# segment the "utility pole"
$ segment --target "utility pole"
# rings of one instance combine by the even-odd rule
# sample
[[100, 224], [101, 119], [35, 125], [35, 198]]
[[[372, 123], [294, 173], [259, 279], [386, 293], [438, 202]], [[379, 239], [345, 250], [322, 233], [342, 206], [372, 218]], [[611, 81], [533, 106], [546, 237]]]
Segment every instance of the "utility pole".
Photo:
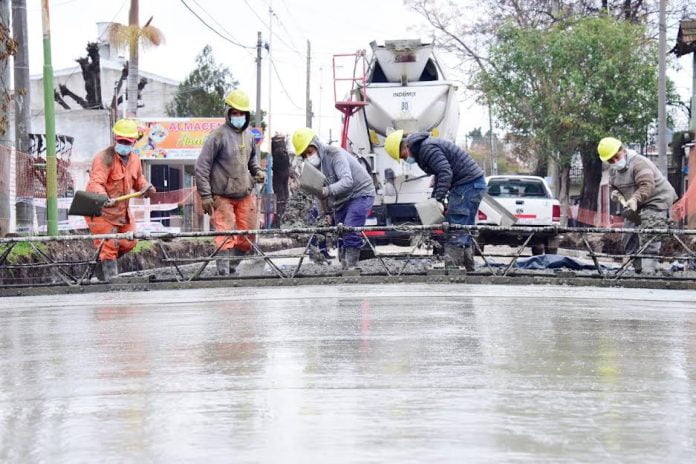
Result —
[[494, 138], [493, 131], [492, 108], [492, 104], [491, 106], [489, 102], [489, 132], [490, 154], [490, 175], [497, 175], [497, 167]]
[[311, 42], [307, 39], [307, 52], [306, 75], [306, 127], [311, 128], [312, 126], [312, 105], [310, 97], [310, 86], [311, 64]]
[[[25, 156], [30, 152], [30, 144], [28, 134], [31, 130], [30, 99], [30, 79], [28, 53], [27, 18], [26, 0], [12, 0], [12, 21], [13, 37], [17, 44], [17, 49], [14, 59], [14, 91], [15, 109], [15, 146], [17, 151]], [[17, 225], [30, 230], [33, 224], [34, 210], [33, 202], [26, 202], [16, 210]], [[18, 190], [25, 192], [34, 190], [28, 185], [18, 185]], [[26, 183], [27, 179], [22, 175], [22, 182]]]
[[262, 120], [261, 113], [261, 93], [262, 71], [262, 50], [263, 44], [262, 39], [262, 35], [261, 31], [258, 31], [257, 36], [257, 50], [256, 65], [257, 69], [256, 84], [256, 99], [255, 118], [254, 125], [260, 129]]
[[47, 233], [52, 236], [58, 234], [57, 221], [57, 173], [56, 144], [53, 81], [53, 73], [51, 51], [49, 0], [42, 0], [42, 18], [44, 63], [43, 72], [44, 94], [45, 131], [46, 139], [46, 157], [47, 183], [46, 188], [47, 204]]
[[[0, 133], [0, 237], [4, 236], [9, 232], [10, 220], [10, 188], [11, 178], [10, 174], [11, 152], [11, 145], [9, 137], [9, 125]], [[9, 54], [6, 59], [0, 62], [0, 98], [4, 98], [9, 90], [7, 86], [10, 80], [9, 61]], [[0, 23], [9, 35], [10, 14], [9, 0], [0, 0]], [[5, 114], [4, 110], [0, 115], [5, 121], [9, 121], [9, 105]], [[5, 54], [7, 51], [4, 45], [0, 43], [0, 54]]]
[[[128, 93], [127, 106], [127, 113], [128, 117], [137, 117], [138, 99], [139, 63], [139, 38], [135, 38], [131, 37], [129, 41], [129, 57], [128, 66], [127, 89]], [[139, 0], [130, 0], [129, 21], [129, 25], [130, 29], [139, 28]], [[131, 29], [130, 33], [133, 33]]]
[[691, 108], [691, 130], [696, 131], [696, 52], [692, 52], [692, 85]]
[[[269, 203], [273, 201], [273, 188], [272, 179], [273, 175], [272, 168], [272, 137], [273, 135], [271, 127], [272, 117], [272, 75], [273, 71], [272, 50], [271, 44], [272, 40], [272, 34], [273, 17], [274, 13], [272, 7], [272, 0], [269, 0], [269, 28], [268, 51], [268, 70], [269, 74], [268, 85], [268, 93], [269, 97], [268, 110], [267, 137], [268, 143], [268, 153], [266, 159], [266, 193], [269, 199]], [[265, 220], [265, 228], [272, 228], [270, 208], [267, 208]]]
[[666, 47], [666, 15], [665, 11], [666, 7], [666, 0], [660, 0], [659, 5], [659, 41], [658, 64], [658, 136], [657, 140], [658, 150], [658, 168], [666, 178], [668, 171], [667, 164], [666, 143], [666, 56], [667, 52]]

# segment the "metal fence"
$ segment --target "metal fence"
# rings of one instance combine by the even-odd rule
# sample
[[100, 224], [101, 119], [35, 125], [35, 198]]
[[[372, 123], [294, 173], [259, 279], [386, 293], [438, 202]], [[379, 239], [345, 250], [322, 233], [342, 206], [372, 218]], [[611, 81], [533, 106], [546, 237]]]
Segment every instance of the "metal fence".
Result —
[[[635, 259], [651, 259], [680, 263], [685, 270], [693, 269], [696, 254], [688, 244], [696, 234], [696, 230], [674, 229], [638, 229], [474, 226], [451, 225], [423, 226], [347, 227], [340, 224], [333, 227], [170, 233], [144, 233], [16, 237], [0, 239], [0, 278], [4, 289], [19, 287], [50, 286], [80, 287], [98, 284], [93, 278], [100, 250], [106, 240], [122, 239], [143, 241], [157, 255], [159, 262], [158, 271], [147, 276], [148, 282], [166, 281], [176, 283], [188, 283], [204, 280], [276, 279], [286, 283], [317, 275], [305, 272], [307, 260], [316, 237], [337, 237], [348, 231], [362, 234], [366, 242], [365, 250], [373, 256], [372, 266], [362, 271], [344, 271], [336, 266], [324, 268], [321, 276], [336, 277], [351, 275], [377, 275], [397, 278], [417, 274], [463, 275], [463, 270], [442, 268], [440, 256], [425, 253], [437, 248], [437, 239], [452, 231], [465, 231], [472, 236], [474, 249], [483, 262], [475, 271], [465, 275], [509, 277], [534, 274], [515, 267], [536, 234], [575, 234], [590, 267], [583, 275], [598, 280], [616, 282], [623, 279], [652, 279], [656, 276], [642, 276], [627, 272]], [[264, 261], [263, 274], [252, 276], [232, 275], [228, 277], [209, 276], [204, 273], [210, 262], [220, 258], [220, 251], [232, 236], [240, 236], [249, 242], [253, 251], [242, 259]], [[595, 250], [588, 239], [595, 234], [640, 234], [641, 246], [634, 254], [608, 253]], [[522, 237], [522, 244], [512, 248], [512, 253], [486, 252], [477, 239], [479, 231], [513, 233]], [[399, 248], [399, 252], [384, 252], [383, 248], [374, 246], [368, 239], [367, 233], [377, 231], [396, 231], [411, 234], [411, 246]], [[226, 237], [218, 247], [207, 242], [195, 256], [178, 256], [172, 251], [178, 241], [209, 239], [215, 237]], [[649, 255], [644, 251], [656, 240], [670, 240], [679, 249], [666, 255]], [[263, 251], [262, 243], [270, 237], [287, 239], [281, 250]], [[696, 281], [689, 271], [675, 274], [657, 276], [662, 279], [677, 279], [683, 281]], [[411, 269], [408, 264], [425, 258], [429, 260], [427, 268]], [[22, 249], [21, 255], [32, 256], [32, 260], [10, 259], [17, 247]], [[621, 264], [607, 266], [617, 259]], [[496, 262], [501, 257], [507, 262]]]

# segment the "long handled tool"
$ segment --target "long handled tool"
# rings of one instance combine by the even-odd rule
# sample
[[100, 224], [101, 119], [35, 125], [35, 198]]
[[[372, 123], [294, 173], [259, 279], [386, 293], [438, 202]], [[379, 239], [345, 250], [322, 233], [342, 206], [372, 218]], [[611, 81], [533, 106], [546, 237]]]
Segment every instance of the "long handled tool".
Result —
[[622, 217], [629, 220], [638, 225], [642, 224], [640, 216], [637, 211], [633, 210], [628, 207], [628, 203], [624, 196], [617, 190], [614, 190], [612, 196], [615, 199], [622, 205], [623, 209], [621, 213]]
[[[102, 209], [109, 199], [109, 197], [105, 194], [82, 191], [77, 191], [74, 197], [68, 212], [69, 215], [86, 216], [102, 216]], [[113, 201], [118, 202], [124, 201], [141, 196], [152, 186], [148, 184], [143, 190], [114, 198]]]

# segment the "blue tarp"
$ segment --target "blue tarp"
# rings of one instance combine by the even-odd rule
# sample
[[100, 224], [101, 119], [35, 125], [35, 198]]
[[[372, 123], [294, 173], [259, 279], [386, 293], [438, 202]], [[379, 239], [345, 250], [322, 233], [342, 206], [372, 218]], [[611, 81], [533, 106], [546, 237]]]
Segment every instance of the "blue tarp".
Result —
[[[575, 270], [596, 270], [595, 264], [587, 263], [577, 259], [566, 256], [554, 254], [545, 254], [527, 258], [523, 258], [518, 260], [515, 265], [516, 268], [532, 270], [564, 269]], [[611, 268], [604, 265], [600, 265], [602, 269], [609, 269]]]

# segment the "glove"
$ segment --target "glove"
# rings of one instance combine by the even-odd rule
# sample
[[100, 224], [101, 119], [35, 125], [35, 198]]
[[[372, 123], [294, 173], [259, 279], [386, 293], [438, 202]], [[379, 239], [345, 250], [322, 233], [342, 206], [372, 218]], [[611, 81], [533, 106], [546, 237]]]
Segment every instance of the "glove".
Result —
[[617, 203], [621, 203], [621, 199], [623, 199], [623, 195], [617, 190], [612, 190], [610, 197], [611, 197], [611, 200]]
[[109, 198], [103, 205], [103, 207], [113, 207], [116, 203], [115, 199]]
[[320, 195], [319, 196], [320, 199], [327, 199], [329, 196], [329, 188], [327, 187], [323, 187]]
[[202, 198], [202, 207], [205, 213], [212, 216], [214, 209], [214, 201], [212, 197], [208, 196]]
[[438, 206], [440, 210], [440, 213], [444, 215], [447, 208], [446, 209], [446, 205], [444, 199], [436, 199], [438, 203]]
[[254, 177], [254, 181], [257, 183], [265, 183], [266, 179], [266, 175], [265, 172], [261, 171], [258, 171]]
[[154, 193], [156, 193], [156, 188], [152, 185], [150, 185], [148, 189], [144, 192], [143, 197], [146, 198], [150, 198], [150, 196]]
[[637, 211], [638, 204], [637, 206], [637, 200], [633, 197], [627, 201], [627, 208], [635, 212], [636, 211]]

